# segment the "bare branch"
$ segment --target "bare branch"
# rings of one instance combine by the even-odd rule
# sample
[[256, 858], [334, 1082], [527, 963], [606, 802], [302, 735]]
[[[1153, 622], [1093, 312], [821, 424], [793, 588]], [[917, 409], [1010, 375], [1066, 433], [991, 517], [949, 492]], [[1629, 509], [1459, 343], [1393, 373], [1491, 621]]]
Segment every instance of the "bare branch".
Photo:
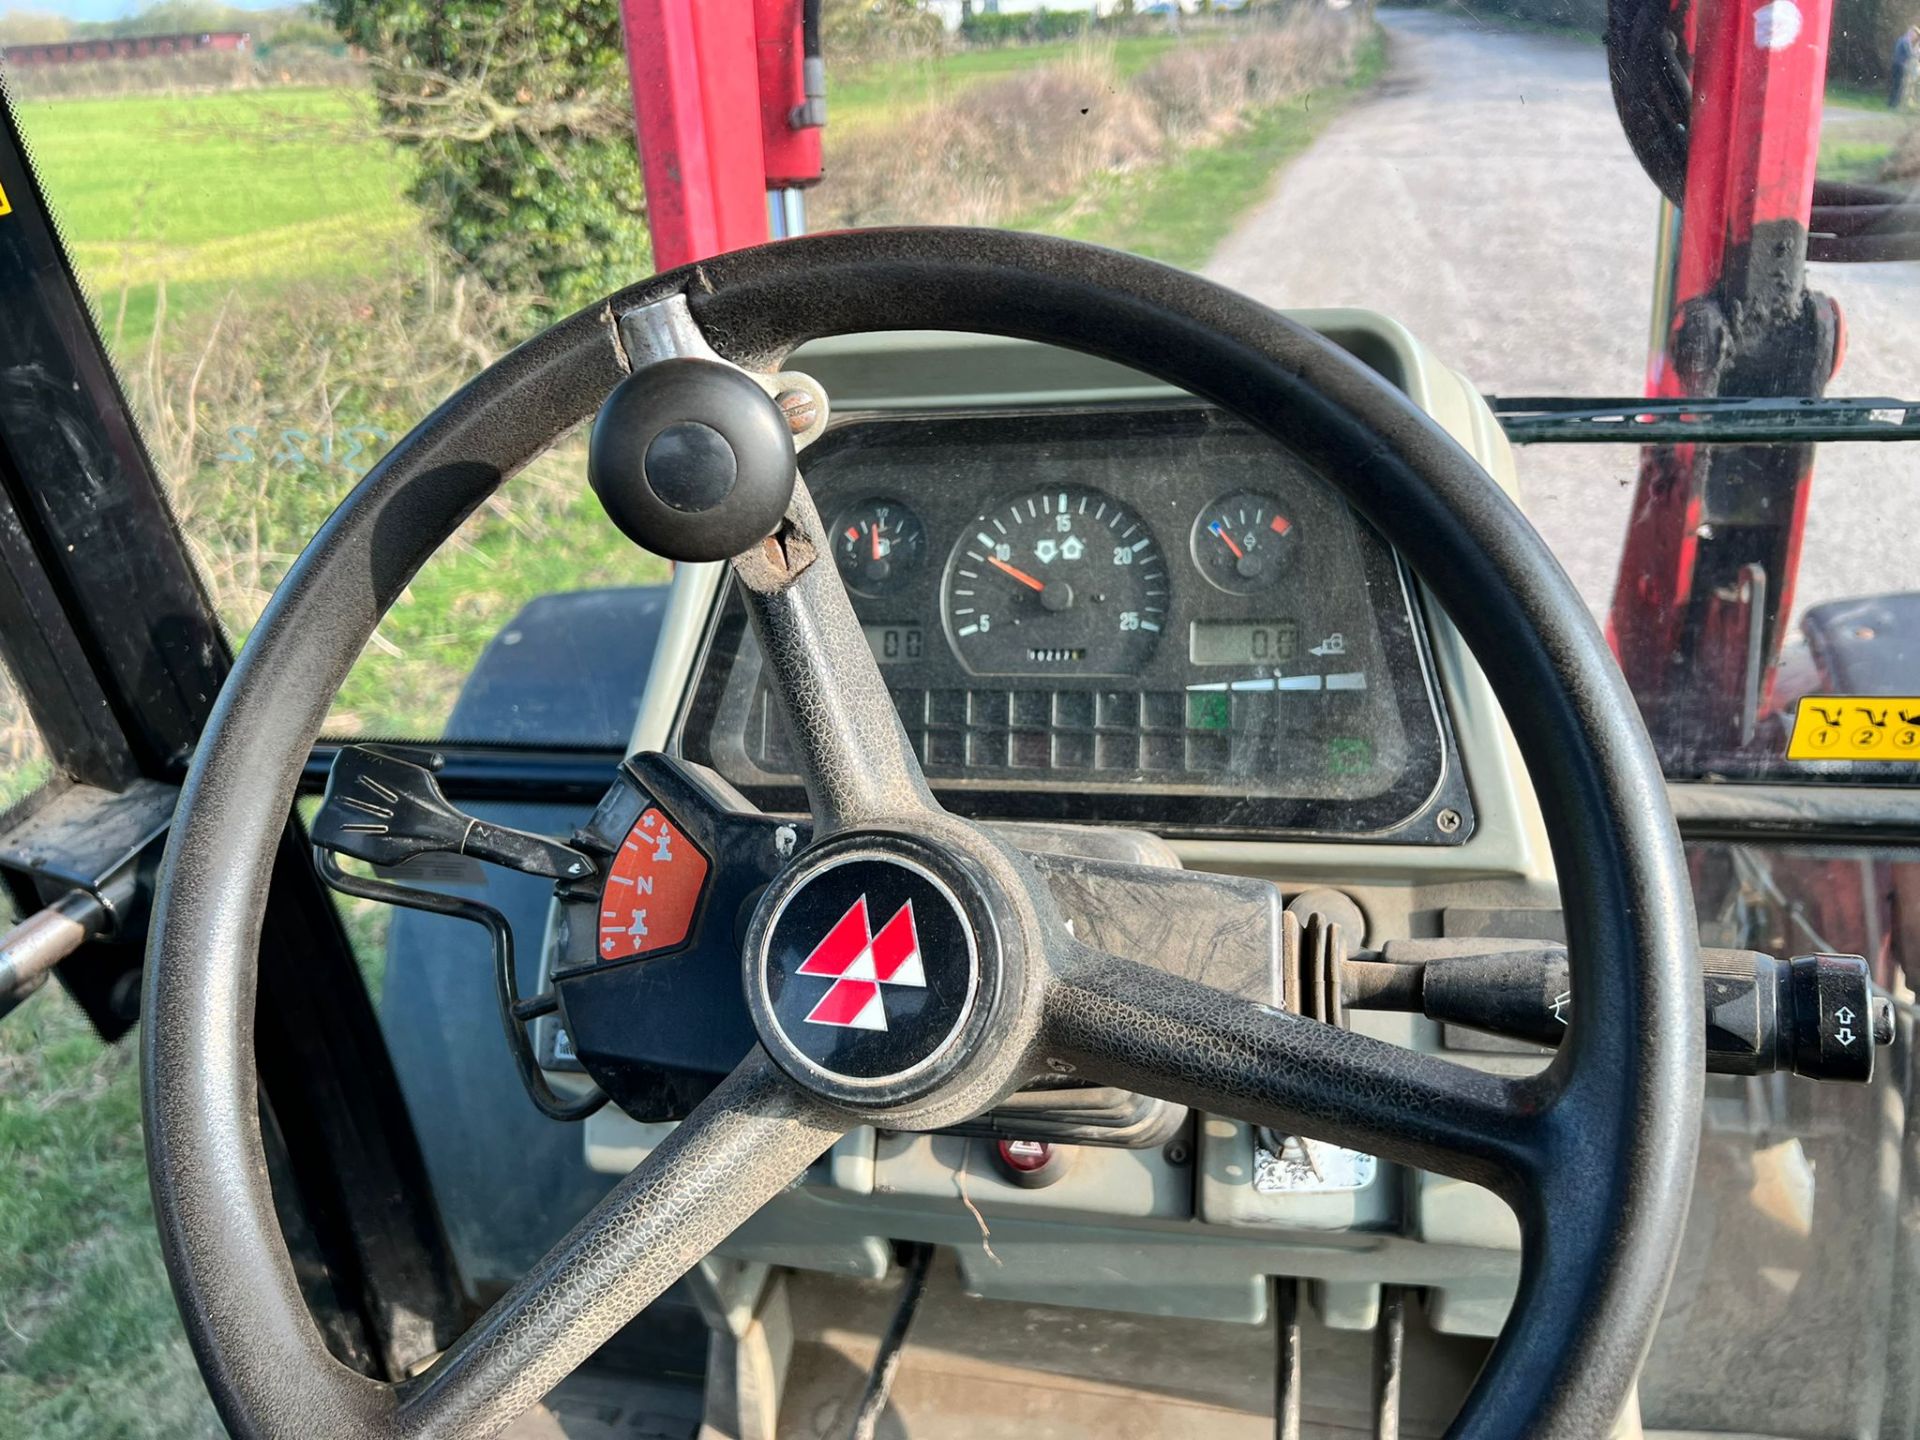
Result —
[[568, 95], [539, 95], [524, 85], [505, 95], [497, 88], [496, 75], [528, 70], [510, 57], [505, 63], [490, 63], [470, 76], [377, 59], [373, 62], [381, 98], [390, 113], [387, 131], [404, 143], [475, 143], [514, 133], [538, 144], [550, 137], [574, 139], [607, 139], [626, 134], [630, 121], [623, 93], [580, 93]]

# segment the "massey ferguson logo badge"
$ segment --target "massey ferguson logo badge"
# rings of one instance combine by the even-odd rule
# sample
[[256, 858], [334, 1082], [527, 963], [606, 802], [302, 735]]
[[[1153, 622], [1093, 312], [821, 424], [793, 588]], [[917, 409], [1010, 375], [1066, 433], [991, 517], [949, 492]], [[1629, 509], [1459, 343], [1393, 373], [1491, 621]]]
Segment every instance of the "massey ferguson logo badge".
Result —
[[832, 977], [833, 982], [805, 1018], [807, 1024], [880, 1031], [888, 1029], [882, 987], [886, 985], [925, 987], [926, 982], [911, 900], [901, 906], [876, 934], [872, 930], [864, 893], [836, 922], [797, 969], [796, 975]]

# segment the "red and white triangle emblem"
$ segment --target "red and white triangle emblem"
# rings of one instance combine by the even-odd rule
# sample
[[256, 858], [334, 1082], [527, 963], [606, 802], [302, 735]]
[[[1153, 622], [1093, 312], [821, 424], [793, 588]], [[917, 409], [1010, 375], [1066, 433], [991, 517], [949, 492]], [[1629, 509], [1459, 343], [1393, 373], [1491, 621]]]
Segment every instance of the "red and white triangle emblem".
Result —
[[871, 930], [866, 895], [862, 895], [835, 923], [794, 973], [833, 978], [834, 982], [804, 1019], [811, 1024], [880, 1031], [888, 1029], [882, 987], [887, 985], [924, 987], [926, 982], [911, 900], [901, 906], [877, 933]]

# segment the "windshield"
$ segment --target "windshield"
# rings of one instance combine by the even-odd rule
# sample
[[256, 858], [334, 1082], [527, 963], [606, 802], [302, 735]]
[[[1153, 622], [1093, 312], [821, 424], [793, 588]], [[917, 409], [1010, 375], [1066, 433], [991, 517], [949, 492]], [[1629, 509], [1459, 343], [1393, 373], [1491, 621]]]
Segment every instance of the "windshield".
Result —
[[[1902, 442], [1695, 448], [1683, 429], [1717, 417], [1673, 412], [1666, 449], [1642, 449], [1619, 402], [1643, 395], [1893, 397], [1842, 419], [1898, 430], [1920, 334], [1906, 197], [1920, 154], [1899, 30], [1841, 4], [1820, 61], [1727, 79], [1702, 55], [1695, 80], [1769, 88], [1746, 128], [1709, 138], [1733, 177], [1684, 224], [1687, 19], [1637, 5], [1610, 75], [1600, 6], [1519, 0], [1474, 12], [1340, 4], [1064, 7], [827, 0], [820, 24], [832, 85], [817, 143], [823, 180], [777, 194], [772, 231], [912, 222], [1047, 229], [1194, 268], [1278, 307], [1364, 306], [1394, 317], [1494, 400], [1515, 436], [1518, 497], [1610, 631], [1672, 775], [1879, 780], [1920, 730], [1827, 706], [1836, 724], [1801, 724], [1803, 696], [1899, 696], [1920, 686], [1907, 661], [1908, 536], [1920, 514]], [[534, 326], [647, 272], [652, 244], [618, 7], [490, 5], [484, 39], [388, 0], [330, 0], [315, 7], [202, 12], [171, 3], [103, 22], [81, 7], [9, 12], [0, 23], [9, 91], [72, 253], [229, 627], [242, 638], [286, 564], [346, 488], [431, 404]], [[332, 733], [620, 746], [622, 716], [514, 729], [459, 713], [462, 679], [540, 595], [656, 582], [666, 568], [633, 552], [574, 483], [581, 451], [565, 445], [506, 487], [390, 615], [336, 705]], [[1737, 229], [1796, 215], [1818, 169], [1812, 244], [1790, 224], [1782, 250], [1712, 244], [1707, 211]], [[1820, 416], [1772, 411], [1746, 417], [1782, 439]], [[1884, 749], [1841, 740], [1885, 728]]]
[[[1277, 308], [1377, 311], [1487, 399], [1485, 454], [1611, 639], [1670, 779], [1800, 787], [1911, 786], [1920, 741], [1920, 165], [1920, 42], [1911, 13], [1877, 0], [1753, 0], [1730, 43], [1666, 0], [1513, 0], [1391, 5], [1345, 0], [821, 0], [818, 45], [826, 86], [794, 55], [798, 98], [760, 130], [751, 63], [710, 72], [733, 116], [704, 146], [663, 140], [678, 93], [646, 0], [158, 0], [0, 0], [0, 83], [107, 350], [215, 605], [237, 647], [313, 532], [396, 440], [469, 378], [557, 319], [735, 232], [754, 238], [899, 223], [1025, 228], [1117, 248], [1200, 273]], [[509, 480], [416, 576], [344, 683], [326, 724], [332, 740], [396, 738], [602, 764], [629, 747], [673, 567], [618, 533], [584, 483], [586, 442], [572, 435]], [[0, 1200], [0, 1407], [35, 1437], [219, 1433], [179, 1331], [150, 1231], [132, 1052], [104, 1047], [52, 986], [0, 1031]], [[1870, 1433], [1762, 1338], [1803, 1334], [1812, 1315], [1849, 1342], [1882, 1322], [1850, 1277], [1886, 1240], [1851, 1197], [1899, 1188], [1894, 1087], [1834, 1092], [1778, 1077], [1715, 1078], [1706, 1153], [1739, 1226], [1702, 1201], [1671, 1324], [1649, 1371], [1674, 1424], [1736, 1391], [1787, 1434]], [[1905, 970], [1910, 857], [1893, 850], [1775, 850], [1700, 840], [1690, 850], [1705, 937], [1719, 946], [1862, 949], [1887, 985]], [[432, 1016], [431, 1061], [456, 1033], [497, 1035], [484, 953], [465, 994], [436, 967], [455, 922], [358, 903], [344, 917], [371, 991], [393, 1012]], [[607, 1181], [581, 1170], [579, 1137], [528, 1115], [527, 1169], [552, 1179], [502, 1198], [488, 1156], [444, 1126], [429, 1161], [515, 1228], [508, 1284]], [[0, 810], [35, 792], [56, 768], [6, 676], [0, 675]], [[765, 160], [744, 212], [707, 219], [667, 204], [746, 144]], [[451, 1089], [525, 1110], [502, 1051], [467, 1059]], [[1737, 1360], [1683, 1343], [1693, 1301], [1744, 1319]], [[1236, 663], [1296, 652], [1291, 628], [1224, 630]], [[523, 985], [536, 985], [546, 891], [523, 903]], [[1179, 714], [1140, 745], [1228, 746]], [[585, 817], [557, 801], [506, 818], [559, 835]], [[590, 704], [547, 681], [592, 665], [608, 679]], [[1223, 680], [1193, 713], [1224, 731], [1238, 702]], [[1093, 710], [1069, 742], [1100, 755]], [[876, 640], [919, 654], [919, 628]], [[1360, 1307], [1357, 1284], [1319, 1300]], [[389, 957], [429, 956], [396, 977]]]

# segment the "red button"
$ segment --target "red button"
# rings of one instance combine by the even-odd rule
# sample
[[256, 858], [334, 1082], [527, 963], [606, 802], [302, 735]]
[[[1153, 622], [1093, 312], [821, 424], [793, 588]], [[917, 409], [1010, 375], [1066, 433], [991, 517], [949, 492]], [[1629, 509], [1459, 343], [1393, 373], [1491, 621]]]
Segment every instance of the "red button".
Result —
[[1031, 1173], [1044, 1168], [1054, 1157], [1054, 1147], [1051, 1143], [1028, 1140], [1004, 1140], [997, 1142], [999, 1159], [1012, 1170]]

